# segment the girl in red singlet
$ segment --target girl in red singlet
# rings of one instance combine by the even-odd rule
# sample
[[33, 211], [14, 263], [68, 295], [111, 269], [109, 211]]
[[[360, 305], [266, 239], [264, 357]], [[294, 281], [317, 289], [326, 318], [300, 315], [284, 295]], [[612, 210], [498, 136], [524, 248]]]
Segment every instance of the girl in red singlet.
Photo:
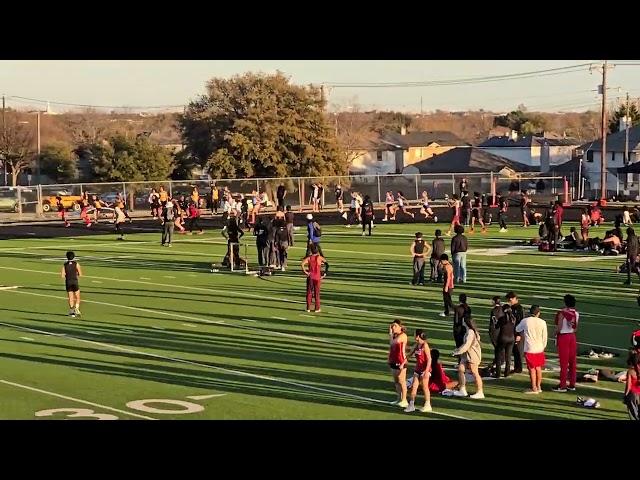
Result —
[[[306, 306], [306, 311], [311, 312], [311, 305], [312, 297], [315, 297], [315, 312], [317, 313], [321, 312], [320, 301], [320, 295], [321, 279], [325, 277], [328, 270], [328, 264], [323, 256], [318, 253], [318, 249], [316, 244], [311, 244], [311, 255], [305, 258], [302, 262], [302, 269], [307, 277]], [[324, 264], [325, 266], [325, 273], [323, 274], [321, 269]]]
[[397, 401], [391, 402], [392, 405], [396, 405], [402, 408], [408, 407], [407, 396], [406, 373], [407, 359], [405, 351], [408, 339], [405, 332], [405, 328], [400, 320], [394, 320], [389, 327], [390, 347], [388, 359], [388, 363], [392, 373], [395, 387], [398, 397]]
[[455, 226], [460, 224], [460, 213], [461, 203], [456, 194], [454, 194], [451, 200], [448, 200], [448, 205], [452, 210], [452, 219], [450, 227], [446, 234], [448, 236], [450, 236], [452, 231], [454, 230]]
[[422, 329], [417, 329], [415, 333], [415, 339], [416, 343], [410, 355], [415, 357], [416, 363], [414, 371], [409, 404], [404, 411], [408, 413], [416, 410], [415, 405], [415, 401], [419, 387], [421, 384], [425, 397], [425, 405], [419, 410], [422, 412], [429, 412], [433, 410], [430, 403], [429, 380], [431, 372], [431, 358], [429, 346], [426, 340], [426, 335]]

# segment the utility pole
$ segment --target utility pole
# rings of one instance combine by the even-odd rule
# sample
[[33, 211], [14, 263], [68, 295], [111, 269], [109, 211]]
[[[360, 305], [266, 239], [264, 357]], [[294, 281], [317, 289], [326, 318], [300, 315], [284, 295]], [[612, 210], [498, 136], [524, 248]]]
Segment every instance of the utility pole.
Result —
[[420, 114], [422, 117], [423, 113], [423, 98], [421, 95], [420, 102]]
[[629, 145], [629, 124], [631, 120], [630, 115], [630, 105], [629, 94], [627, 91], [626, 100], [626, 107], [625, 130], [625, 146], [624, 163], [626, 166], [629, 162], [629, 155], [628, 151]]
[[[3, 141], [7, 140], [6, 139], [6, 123], [5, 118], [6, 102], [6, 98], [4, 94], [2, 96], [2, 113], [3, 135]], [[4, 184], [6, 187], [8, 183], [7, 172], [7, 168], [6, 159], [3, 158], [2, 163], [3, 163], [4, 179]]]
[[601, 188], [600, 199], [606, 200], [607, 192], [607, 169], [606, 171], [607, 163], [606, 155], [607, 131], [607, 112], [606, 108], [607, 82], [607, 61], [605, 60], [603, 64], [602, 75], [602, 111], [601, 126], [602, 138], [601, 161]]
[[36, 170], [36, 176], [38, 184], [40, 183], [40, 166], [41, 144], [41, 126], [40, 122], [41, 118], [41, 113], [39, 110], [37, 113], [37, 147]]

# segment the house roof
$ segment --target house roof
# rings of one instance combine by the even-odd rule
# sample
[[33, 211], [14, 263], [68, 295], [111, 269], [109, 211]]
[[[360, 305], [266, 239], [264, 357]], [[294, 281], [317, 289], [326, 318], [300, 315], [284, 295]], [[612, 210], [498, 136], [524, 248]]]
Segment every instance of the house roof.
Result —
[[411, 166], [417, 168], [420, 173], [465, 173], [499, 171], [504, 168], [509, 168], [517, 172], [534, 171], [531, 167], [485, 151], [476, 147], [457, 147], [448, 151], [413, 164]]
[[433, 143], [436, 143], [442, 146], [468, 146], [469, 144], [451, 132], [445, 131], [416, 131], [404, 135], [394, 132], [386, 132], [381, 135], [379, 139], [382, 144], [392, 144], [404, 149], [412, 147], [426, 147]]
[[557, 165], [550, 165], [549, 170], [552, 172], [561, 174], [565, 173], [578, 172], [579, 170], [580, 158], [575, 157], [570, 160], [561, 164]]
[[514, 141], [514, 140], [507, 136], [498, 136], [489, 138], [477, 146], [480, 147], [489, 148], [500, 147], [504, 148], [521, 147], [529, 148], [533, 146], [542, 146], [546, 143], [550, 146], [575, 146], [579, 145], [578, 140], [570, 138], [551, 138], [535, 136], [523, 136]]
[[[626, 137], [625, 130], [607, 135], [607, 151], [624, 152], [625, 150]], [[639, 126], [629, 128], [629, 151], [635, 151], [640, 150], [640, 126]], [[586, 143], [581, 146], [584, 150], [592, 150], [600, 152], [602, 149], [602, 144], [601, 139], [595, 141]]]

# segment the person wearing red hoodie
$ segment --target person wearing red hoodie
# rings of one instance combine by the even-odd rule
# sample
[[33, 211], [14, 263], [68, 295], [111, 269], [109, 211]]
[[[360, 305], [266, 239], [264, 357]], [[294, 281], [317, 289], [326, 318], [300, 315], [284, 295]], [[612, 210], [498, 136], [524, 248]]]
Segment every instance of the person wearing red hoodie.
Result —
[[565, 307], [561, 309], [557, 312], [555, 317], [556, 339], [560, 368], [560, 384], [551, 390], [558, 392], [575, 391], [576, 379], [577, 347], [576, 333], [578, 328], [579, 318], [579, 313], [575, 310], [576, 300], [573, 295], [568, 294], [564, 296], [564, 301]]

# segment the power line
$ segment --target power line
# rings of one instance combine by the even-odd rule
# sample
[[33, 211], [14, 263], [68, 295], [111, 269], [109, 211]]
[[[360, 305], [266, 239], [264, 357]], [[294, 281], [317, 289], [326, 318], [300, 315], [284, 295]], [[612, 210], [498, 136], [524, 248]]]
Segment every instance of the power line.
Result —
[[335, 88], [377, 88], [400, 87], [419, 87], [455, 85], [466, 84], [494, 82], [500, 81], [558, 75], [587, 70], [593, 64], [589, 63], [575, 65], [548, 69], [517, 73], [488, 76], [471, 77], [454, 79], [425, 81], [401, 82], [375, 82], [369, 83], [365, 82], [355, 83], [347, 83], [327, 82], [326, 84]]
[[99, 108], [122, 109], [161, 109], [182, 108], [186, 105], [164, 105], [130, 106], [99, 105], [85, 104], [45, 100], [13, 95], [11, 96], [7, 96], [8, 99], [12, 99], [17, 102], [22, 103], [27, 103], [26, 101], [36, 102], [46, 104], [81, 107], [88, 108]]

